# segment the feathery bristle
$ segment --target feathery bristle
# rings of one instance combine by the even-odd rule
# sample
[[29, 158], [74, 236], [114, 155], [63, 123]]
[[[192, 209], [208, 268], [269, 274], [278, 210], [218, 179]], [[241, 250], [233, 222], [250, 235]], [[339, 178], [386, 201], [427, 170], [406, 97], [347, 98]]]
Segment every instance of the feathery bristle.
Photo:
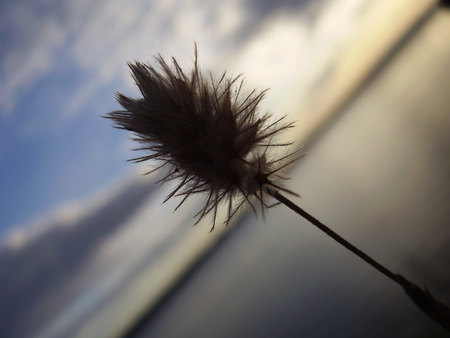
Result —
[[129, 65], [136, 84], [143, 98], [133, 99], [119, 93], [116, 98], [124, 110], [110, 112], [106, 117], [115, 121], [115, 127], [131, 131], [136, 135], [135, 140], [142, 145], [138, 149], [149, 153], [131, 160], [137, 162], [157, 159], [162, 164], [157, 168], [168, 167], [168, 174], [160, 181], [181, 180], [165, 201], [175, 196], [183, 197], [179, 206], [192, 194], [202, 193], [207, 195], [205, 205], [196, 215], [198, 222], [209, 213], [213, 213], [213, 229], [215, 222], [218, 205], [223, 201], [228, 202], [228, 211], [227, 224], [244, 203], [248, 203], [256, 213], [255, 202], [263, 208], [268, 207], [265, 200], [267, 185], [294, 194], [276, 183], [280, 179], [279, 172], [298, 158], [296, 152], [277, 157], [271, 152], [271, 148], [291, 145], [274, 143], [275, 136], [282, 131], [292, 127], [292, 123], [285, 123], [283, 117], [270, 123], [271, 114], [259, 112], [259, 105], [267, 91], [258, 92], [254, 90], [247, 94], [242, 93], [244, 81], [241, 75], [229, 78], [225, 72], [218, 80], [211, 75], [205, 79], [198, 66], [197, 49], [195, 46], [195, 60], [193, 70], [187, 76], [173, 57], [171, 67], [161, 56], [155, 57], [160, 69], [138, 62]]

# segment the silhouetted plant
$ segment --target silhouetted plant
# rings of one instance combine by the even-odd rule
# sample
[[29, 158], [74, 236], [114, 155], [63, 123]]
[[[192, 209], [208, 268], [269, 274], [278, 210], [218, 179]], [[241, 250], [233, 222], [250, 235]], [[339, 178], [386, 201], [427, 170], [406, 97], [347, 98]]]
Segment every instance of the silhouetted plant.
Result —
[[285, 122], [285, 116], [274, 120], [270, 114], [260, 112], [259, 105], [266, 91], [258, 93], [254, 90], [245, 95], [243, 89], [243, 80], [241, 76], [229, 78], [225, 72], [217, 80], [210, 74], [208, 78], [204, 77], [198, 65], [197, 49], [195, 46], [195, 60], [193, 69], [189, 75], [183, 72], [177, 61], [172, 57], [172, 68], [161, 56], [155, 57], [160, 69], [138, 62], [129, 65], [134, 79], [143, 97], [135, 99], [117, 93], [117, 100], [124, 109], [111, 112], [105, 116], [114, 121], [115, 127], [131, 131], [142, 146], [136, 149], [150, 152], [131, 161], [159, 160], [159, 165], [149, 173], [164, 167], [168, 167], [167, 175], [159, 181], [180, 180], [179, 184], [166, 198], [164, 202], [175, 196], [181, 196], [182, 200], [175, 210], [191, 195], [201, 193], [207, 196], [205, 204], [196, 215], [197, 223], [209, 213], [213, 214], [212, 231], [215, 225], [218, 205], [224, 201], [228, 207], [227, 225], [241, 207], [246, 203], [257, 213], [257, 206], [263, 212], [268, 207], [267, 194], [288, 207], [306, 219], [333, 239], [402, 287], [410, 298], [429, 316], [450, 332], [450, 310], [431, 295], [427, 290], [423, 290], [400, 275], [394, 273], [354, 246], [284, 196], [280, 191], [299, 196], [282, 185], [281, 171], [303, 156], [299, 151], [279, 153], [272, 150], [292, 145], [292, 143], [276, 143], [276, 137], [281, 132], [294, 126]]
[[278, 183], [281, 178], [279, 172], [300, 157], [297, 151], [279, 156], [271, 149], [292, 145], [275, 143], [274, 139], [281, 131], [291, 128], [293, 124], [284, 122], [285, 116], [273, 121], [270, 113], [261, 114], [257, 109], [266, 92], [244, 94], [242, 90], [244, 81], [241, 76], [228, 78], [225, 73], [216, 81], [210, 74], [209, 81], [204, 78], [198, 66], [196, 51], [194, 67], [189, 75], [185, 74], [174, 58], [172, 69], [160, 55], [156, 59], [161, 71], [142, 63], [129, 64], [135, 81], [143, 96], [136, 100], [117, 93], [117, 98], [124, 110], [111, 112], [107, 117], [113, 120], [118, 128], [132, 131], [136, 136], [135, 140], [143, 145], [136, 150], [149, 150], [150, 154], [133, 159], [132, 161], [140, 162], [152, 159], [160, 161], [160, 165], [154, 170], [169, 166], [167, 175], [161, 181], [177, 180], [181, 181], [167, 197], [165, 201], [174, 196], [183, 196], [179, 206], [192, 194], [203, 193], [208, 195], [205, 205], [196, 215], [198, 222], [209, 213], [213, 212], [213, 228], [219, 203], [225, 200], [228, 205], [227, 224], [246, 201], [256, 213], [255, 201], [261, 205], [261, 211], [267, 206], [265, 199], [268, 186], [296, 195]]

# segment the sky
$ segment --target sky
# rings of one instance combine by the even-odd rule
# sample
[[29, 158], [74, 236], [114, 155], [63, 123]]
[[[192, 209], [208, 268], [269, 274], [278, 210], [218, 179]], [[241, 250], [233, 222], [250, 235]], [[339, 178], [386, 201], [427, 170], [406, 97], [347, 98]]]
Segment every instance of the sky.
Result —
[[[299, 39], [304, 28], [295, 21], [303, 4], [291, 1], [279, 2], [276, 7], [270, 2], [206, 1], [97, 1], [71, 0], [62, 2], [54, 0], [3, 1], [0, 5], [0, 38], [2, 46], [0, 54], [0, 206], [2, 213], [0, 237], [4, 237], [13, 229], [27, 226], [47, 218], [56, 210], [84, 200], [129, 175], [135, 168], [125, 161], [134, 155], [129, 151], [133, 146], [126, 133], [112, 128], [110, 122], [99, 116], [119, 108], [115, 100], [115, 92], [137, 95], [125, 62], [135, 60], [151, 62], [154, 55], [175, 56], [188, 68], [192, 62], [194, 41], [198, 44], [200, 61], [206, 68], [251, 73], [249, 84], [257, 83], [263, 89], [269, 84], [279, 86], [269, 78], [291, 63], [298, 53], [292, 39]], [[274, 55], [289, 48], [293, 51], [282, 56], [287, 61], [268, 70], [264, 76], [252, 69], [258, 64], [272, 62]], [[270, 28], [272, 36], [262, 42], [261, 38]], [[282, 30], [286, 32], [282, 39], [276, 38]], [[288, 15], [290, 9], [295, 9], [295, 15]], [[270, 54], [262, 52], [275, 47]]]
[[168, 59], [173, 55], [186, 70], [193, 65], [194, 42], [198, 47], [200, 64], [204, 71], [219, 75], [226, 70], [230, 76], [244, 73], [247, 90], [271, 88], [264, 101], [264, 108], [276, 116], [288, 114], [298, 120], [302, 100], [332, 72], [332, 60], [338, 59], [339, 51], [354, 31], [350, 28], [367, 4], [366, 0], [277, 1], [224, 1], [130, 0], [99, 0], [94, 3], [84, 0], [21, 0], [1, 2], [0, 7], [0, 183], [0, 210], [2, 214], [0, 225], [0, 242], [59, 217], [73, 217], [79, 210], [80, 203], [88, 204], [140, 170], [126, 160], [138, 156], [131, 151], [135, 146], [126, 132], [112, 128], [111, 122], [100, 116], [120, 108], [114, 97], [117, 91], [129, 96], [139, 96], [126, 63], [136, 61], [154, 63], [154, 57], [160, 54]]
[[[325, 15], [318, 15], [325, 1], [280, 1], [275, 4], [269, 1], [157, 1], [134, 0], [125, 2], [118, 0], [93, 2], [82, 0], [57, 1], [53, 0], [21, 0], [1, 2], [0, 7], [0, 39], [2, 46], [0, 54], [0, 207], [2, 214], [0, 225], [0, 238], [8, 238], [10, 234], [42, 223], [53, 217], [70, 217], [80, 202], [93, 199], [136, 171], [136, 166], [125, 161], [137, 155], [131, 152], [133, 145], [127, 133], [111, 127], [111, 123], [100, 116], [120, 108], [115, 100], [115, 92], [121, 92], [129, 96], [138, 95], [127, 67], [129, 61], [155, 62], [153, 57], [159, 53], [165, 57], [175, 56], [186, 70], [192, 65], [194, 42], [198, 45], [200, 63], [205, 70], [215, 73], [245, 74], [248, 88], [261, 90], [271, 88], [265, 100], [265, 108], [283, 114], [295, 111], [302, 88], [306, 88], [317, 75], [309, 65], [312, 60], [319, 65], [327, 62], [335, 47], [326, 42], [308, 51], [309, 40], [321, 41], [320, 36], [342, 35], [343, 31], [336, 30], [335, 23]], [[365, 1], [354, 0], [343, 4], [343, 13]], [[308, 33], [320, 18], [322, 24], [312, 37]], [[345, 21], [346, 16], [341, 14], [340, 19]], [[298, 77], [300, 70], [304, 76]]]

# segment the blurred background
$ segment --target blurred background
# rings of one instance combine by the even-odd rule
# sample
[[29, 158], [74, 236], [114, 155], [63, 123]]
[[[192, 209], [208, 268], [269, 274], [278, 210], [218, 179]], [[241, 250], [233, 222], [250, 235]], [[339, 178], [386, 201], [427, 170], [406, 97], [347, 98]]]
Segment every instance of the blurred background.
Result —
[[398, 286], [356, 258], [283, 206], [271, 209], [265, 220], [246, 211], [228, 228], [218, 225], [212, 234], [208, 218], [194, 228], [192, 217], [201, 206], [202, 197], [193, 198], [175, 213], [176, 199], [160, 205], [174, 185], [155, 186], [158, 175], [142, 176], [150, 164], [136, 165], [125, 161], [138, 155], [128, 133], [115, 129], [101, 115], [119, 108], [114, 93], [139, 96], [125, 63], [136, 60], [154, 64], [154, 55], [174, 56], [186, 70], [192, 66], [195, 41], [199, 49], [199, 63], [205, 72], [245, 74], [247, 90], [270, 88], [262, 108], [297, 122], [286, 138], [304, 146], [308, 154], [290, 171], [289, 187], [303, 197], [294, 201], [379, 261], [432, 292], [440, 300], [450, 306], [450, 157], [450, 11], [433, 0], [391, 0], [215, 1], [137, 0], [87, 1], [23, 0], [0, 2], [0, 308], [0, 331], [3, 337], [445, 337], [444, 331], [416, 308]]

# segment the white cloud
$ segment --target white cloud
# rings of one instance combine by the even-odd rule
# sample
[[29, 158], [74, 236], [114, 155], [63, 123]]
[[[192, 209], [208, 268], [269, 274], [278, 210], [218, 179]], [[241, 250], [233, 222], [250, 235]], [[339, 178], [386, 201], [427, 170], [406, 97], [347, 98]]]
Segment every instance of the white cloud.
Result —
[[[123, 1], [117, 0], [91, 2], [86, 0], [71, 0], [63, 3], [55, 2], [51, 12], [44, 12], [44, 17], [36, 11], [43, 2], [12, 3], [8, 21], [2, 23], [0, 27], [11, 26], [18, 30], [18, 40], [7, 53], [2, 65], [5, 80], [0, 93], [0, 109], [9, 114], [20, 99], [50, 72], [58, 71], [60, 65], [74, 67], [73, 71], [79, 71], [83, 82], [74, 84], [73, 94], [61, 111], [70, 117], [77, 113], [96, 93], [105, 84], [126, 79], [131, 84], [126, 61], [140, 60], [151, 61], [153, 55], [160, 52], [164, 55], [175, 55], [182, 63], [190, 66], [193, 58], [192, 52], [194, 40], [198, 43], [202, 65], [206, 68], [217, 68], [221, 71], [227, 68], [226, 64], [244, 71], [250, 81], [257, 82], [259, 87], [289, 86], [294, 73], [288, 68], [296, 67], [310, 51], [304, 51], [305, 30], [299, 13], [278, 12], [266, 18], [266, 22], [256, 22], [263, 27], [236, 51], [233, 43], [239, 38], [238, 34], [248, 23], [248, 8], [238, 1], [192, 1], [163, 0], [150, 2], [142, 0]], [[336, 23], [329, 20], [335, 28]], [[319, 57], [324, 54], [315, 54]]]
[[297, 118], [307, 118], [307, 111], [302, 111], [303, 104], [309, 101], [310, 96], [319, 81], [325, 78], [339, 59], [340, 55], [355, 33], [355, 23], [358, 19], [362, 6], [367, 5], [366, 0], [335, 0], [328, 6], [323, 8], [312, 30], [307, 21], [301, 18], [306, 14], [301, 12], [287, 14], [283, 11], [274, 14], [263, 23], [257, 33], [250, 38], [240, 52], [232, 55], [226, 61], [235, 73], [244, 73], [249, 87], [262, 89], [271, 88], [263, 104], [275, 113], [288, 114]]
[[[77, 33], [73, 44], [68, 47], [78, 66], [87, 76], [87, 80], [69, 102], [66, 111], [69, 116], [75, 113], [94, 95], [98, 88], [115, 79], [125, 79], [128, 84], [133, 84], [125, 62], [139, 60], [151, 62], [154, 55], [160, 53], [166, 56], [175, 54], [182, 64], [191, 64], [193, 57], [193, 42], [197, 41], [201, 50], [201, 60], [213, 59], [211, 50], [233, 34], [243, 19], [240, 15], [241, 11], [237, 2], [227, 2], [223, 3], [190, 1], [189, 2], [163, 1], [153, 2], [150, 8], [142, 8], [143, 1], [136, 1], [125, 6], [123, 2], [118, 0], [98, 4], [87, 13], [83, 29]], [[210, 20], [211, 12], [217, 16]]]
[[6, 235], [1, 244], [5, 245], [9, 249], [14, 251], [19, 250], [26, 245], [40, 236], [54, 226], [71, 226], [78, 220], [83, 213], [82, 203], [69, 202], [59, 207], [50, 214], [39, 220], [32, 221], [32, 223], [12, 228]]
[[143, 176], [143, 168], [138, 166], [135, 170], [122, 179], [119, 184], [111, 185], [93, 194], [83, 201], [74, 201], [66, 202], [58, 206], [50, 213], [35, 219], [27, 223], [13, 227], [0, 242], [0, 246], [5, 246], [9, 249], [14, 250], [19, 250], [27, 244], [35, 240], [39, 240], [39, 237], [55, 227], [67, 227], [76, 226], [79, 220], [102, 211], [102, 207], [106, 205], [122, 194], [127, 198], [127, 188], [137, 184], [142, 184], [150, 182], [154, 177], [151, 175]]
[[56, 51], [64, 44], [64, 33], [60, 28], [57, 22], [51, 16], [43, 20], [36, 15], [32, 5], [12, 3], [10, 11], [2, 16], [3, 23], [1, 27], [2, 30], [12, 29], [14, 35], [10, 39], [17, 38], [19, 41], [10, 41], [11, 49], [7, 50], [1, 66], [4, 79], [0, 93], [0, 108], [6, 115], [10, 114], [19, 100], [57, 63]]
[[303, 77], [301, 75], [304, 69], [307, 52], [306, 48], [307, 28], [296, 16], [287, 19], [285, 15], [280, 15], [265, 23], [257, 35], [245, 45], [243, 51], [230, 61], [237, 73], [245, 72], [248, 88], [256, 88], [261, 89], [272, 88], [267, 96], [264, 104], [270, 107], [274, 112], [277, 111], [284, 115], [288, 111], [292, 111], [294, 108], [291, 103], [298, 97], [299, 85]]
[[47, 6], [43, 1], [39, 2], [12, 3], [8, 8], [8, 12], [3, 14], [0, 29], [4, 32], [14, 32], [0, 65], [3, 79], [0, 95], [0, 107], [4, 115], [9, 115], [21, 99], [42, 79], [51, 73], [60, 71], [62, 67], [75, 67], [71, 70], [81, 72], [87, 76], [87, 83], [77, 87], [80, 93], [75, 93], [73, 102], [69, 102], [69, 114], [82, 106], [91, 96], [86, 94], [88, 88], [93, 94], [97, 88], [110, 79], [121, 68], [117, 67], [119, 62], [124, 67], [125, 56], [132, 46], [128, 43], [130, 31], [143, 18], [142, 5], [145, 1], [137, 0], [136, 4], [120, 1], [110, 1], [94, 2], [74, 0], [62, 3], [56, 3], [52, 6]]
[[233, 50], [233, 42], [238, 38], [237, 34], [246, 23], [247, 14], [242, 4], [236, 0], [223, 2], [211, 1], [168, 1], [164, 0], [151, 2], [140, 0], [124, 2], [120, 0], [90, 2], [86, 1], [71, 0], [57, 6], [54, 12], [44, 12], [44, 16], [38, 15], [32, 10], [39, 5], [29, 3], [15, 6], [15, 19], [8, 21], [8, 25], [19, 26], [16, 22], [26, 22], [25, 28], [17, 27], [21, 31], [19, 40], [8, 53], [2, 65], [6, 76], [0, 96], [0, 108], [5, 112], [11, 112], [15, 106], [39, 81], [50, 73], [59, 71], [59, 67], [74, 67], [73, 71], [79, 71], [82, 83], [74, 83], [73, 94], [59, 111], [70, 117], [79, 112], [105, 84], [126, 79], [131, 84], [126, 62], [135, 60], [152, 61], [152, 56], [159, 52], [166, 56], [175, 55], [183, 65], [191, 66], [193, 57], [193, 41], [198, 43], [202, 65], [209, 69], [218, 67], [220, 72], [225, 69], [223, 65], [226, 55], [232, 55], [237, 58], [249, 49]]

